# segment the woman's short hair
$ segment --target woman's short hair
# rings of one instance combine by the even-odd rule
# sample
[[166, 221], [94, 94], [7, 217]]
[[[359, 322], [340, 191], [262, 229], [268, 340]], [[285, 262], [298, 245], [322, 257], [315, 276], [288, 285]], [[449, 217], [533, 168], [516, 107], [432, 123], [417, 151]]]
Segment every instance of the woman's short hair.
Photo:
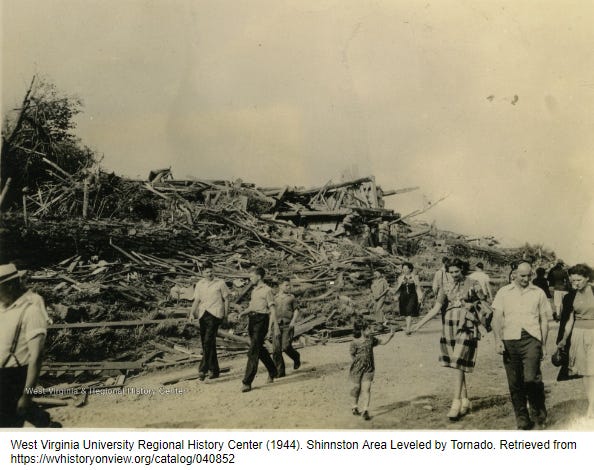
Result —
[[460, 269], [461, 273], [464, 275], [468, 274], [469, 268], [469, 263], [466, 261], [462, 260], [458, 258], [456, 258], [450, 263], [449, 267], [454, 266]]
[[410, 271], [413, 271], [414, 269], [414, 265], [412, 263], [408, 262], [406, 262], [402, 263], [402, 266], [405, 267], [405, 266], [409, 268]]
[[591, 267], [584, 263], [580, 263], [573, 266], [568, 270], [568, 274], [571, 275], [579, 275], [583, 277], [589, 279], [587, 280], [592, 281], [593, 275], [593, 271]]

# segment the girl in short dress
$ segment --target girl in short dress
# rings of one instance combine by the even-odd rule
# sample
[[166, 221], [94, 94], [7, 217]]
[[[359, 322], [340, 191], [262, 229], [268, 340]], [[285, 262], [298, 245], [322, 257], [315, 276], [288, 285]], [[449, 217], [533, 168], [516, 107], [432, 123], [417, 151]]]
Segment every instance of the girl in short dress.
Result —
[[363, 319], [356, 319], [354, 326], [354, 339], [350, 346], [350, 353], [352, 360], [349, 376], [351, 381], [354, 385], [351, 391], [351, 395], [353, 399], [352, 413], [355, 415], [362, 415], [363, 419], [367, 420], [371, 419], [368, 410], [370, 402], [370, 391], [375, 371], [375, 366], [373, 348], [378, 345], [385, 345], [393, 338], [394, 334], [393, 329], [389, 337], [382, 339], [376, 337], [372, 335], [371, 323]]
[[414, 331], [418, 330], [441, 311], [442, 305], [447, 298], [448, 305], [443, 318], [439, 361], [442, 366], [454, 369], [453, 382], [453, 400], [450, 410], [447, 415], [451, 420], [456, 420], [468, 412], [470, 408], [465, 377], [467, 372], [472, 372], [475, 365], [478, 343], [480, 336], [479, 326], [481, 322], [479, 306], [485, 299], [485, 294], [478, 283], [466, 277], [468, 263], [457, 259], [447, 268], [454, 281], [438, 292], [435, 305], [416, 326]]

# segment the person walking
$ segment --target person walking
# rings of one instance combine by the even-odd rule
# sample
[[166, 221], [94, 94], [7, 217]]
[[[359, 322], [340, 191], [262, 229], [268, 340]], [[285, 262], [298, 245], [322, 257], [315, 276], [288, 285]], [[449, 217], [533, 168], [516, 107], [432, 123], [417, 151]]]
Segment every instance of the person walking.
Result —
[[469, 278], [478, 282], [486, 296], [486, 301], [492, 302], [493, 297], [490, 285], [490, 278], [488, 274], [484, 270], [484, 264], [481, 262], [477, 262], [475, 271], [468, 275]]
[[566, 348], [568, 359], [568, 372], [570, 376], [581, 376], [584, 389], [588, 402], [586, 414], [587, 419], [594, 419], [594, 287], [590, 283], [593, 278], [593, 270], [587, 265], [582, 263], [571, 267], [568, 271], [570, 282], [572, 289], [563, 300], [563, 308], [561, 313], [560, 326], [557, 342], [557, 349]]
[[497, 351], [502, 355], [518, 429], [529, 430], [536, 424], [543, 428], [546, 424], [547, 412], [541, 370], [541, 361], [546, 355], [546, 343], [548, 332], [548, 319], [552, 312], [545, 294], [540, 288], [530, 283], [532, 276], [532, 267], [530, 263], [523, 261], [518, 264], [513, 282], [498, 290], [492, 305], [494, 311], [493, 328]]
[[42, 363], [42, 359], [49, 319], [43, 298], [25, 287], [21, 280], [24, 271], [18, 271], [14, 264], [0, 265], [0, 317], [2, 325], [0, 329], [0, 427], [23, 427], [28, 415], [34, 411], [33, 396], [29, 391], [36, 387]]
[[399, 312], [401, 316], [405, 316], [405, 333], [410, 336], [411, 332], [412, 318], [419, 316], [420, 306], [423, 300], [423, 294], [418, 277], [414, 272], [414, 267], [412, 263], [406, 262], [402, 266], [402, 273], [399, 277], [396, 285], [394, 289], [399, 295]]
[[378, 323], [384, 323], [385, 321], [384, 305], [386, 300], [386, 296], [390, 289], [390, 287], [387, 281], [378, 270], [373, 270], [373, 280], [371, 286], [371, 293], [373, 304], [374, 321]]
[[567, 294], [569, 287], [569, 281], [568, 274], [565, 268], [564, 262], [562, 260], [558, 260], [554, 267], [549, 271], [548, 278], [549, 287], [553, 289], [553, 300], [555, 311], [554, 309], [553, 317], [555, 321], [559, 322], [560, 318], [563, 297]]
[[298, 370], [301, 364], [300, 354], [293, 348], [292, 343], [295, 331], [295, 325], [298, 319], [299, 312], [295, 304], [295, 297], [290, 292], [290, 284], [288, 280], [283, 280], [279, 286], [279, 291], [274, 300], [276, 311], [279, 330], [273, 339], [273, 359], [278, 373], [278, 377], [283, 377], [286, 375], [285, 364], [283, 357], [283, 352], [293, 360], [293, 369]]
[[353, 330], [354, 339], [351, 343], [350, 348], [350, 354], [352, 361], [349, 371], [349, 376], [350, 380], [354, 386], [351, 390], [351, 395], [353, 399], [352, 411], [353, 415], [361, 415], [364, 420], [370, 420], [369, 409], [371, 397], [371, 385], [373, 381], [375, 372], [375, 363], [373, 351], [374, 347], [387, 344], [394, 336], [394, 331], [392, 330], [390, 336], [384, 339], [378, 338], [372, 335], [372, 327], [371, 323], [361, 318], [355, 319]]
[[446, 416], [451, 420], [457, 420], [469, 412], [471, 408], [471, 403], [468, 397], [466, 374], [474, 371], [480, 333], [479, 328], [481, 322], [479, 311], [479, 304], [485, 299], [485, 295], [479, 284], [475, 281], [466, 277], [468, 263], [456, 258], [449, 266], [448, 270], [452, 280], [443, 288], [438, 293], [435, 304], [422, 320], [417, 325], [412, 332], [416, 332], [430, 320], [443, 310], [443, 306], [447, 301], [447, 307], [442, 319], [442, 334], [440, 340], [440, 352], [439, 362], [454, 371], [452, 378], [453, 393], [452, 404]]
[[209, 380], [219, 378], [220, 371], [216, 348], [216, 340], [218, 329], [222, 322], [227, 322], [229, 307], [229, 290], [223, 280], [214, 277], [212, 263], [206, 262], [202, 268], [203, 277], [195, 286], [193, 303], [190, 309], [189, 318], [193, 320], [197, 313], [199, 320], [200, 336], [202, 348], [202, 358], [199, 367], [199, 380], [204, 381], [208, 373]]
[[265, 270], [261, 267], [255, 267], [250, 274], [250, 280], [254, 287], [252, 291], [249, 305], [239, 316], [248, 315], [248, 331], [250, 338], [250, 345], [247, 356], [247, 362], [244, 377], [242, 381], [242, 392], [249, 392], [257, 372], [259, 360], [264, 364], [269, 375], [266, 383], [272, 383], [279, 373], [264, 343], [267, 336], [279, 335], [279, 331], [272, 289], [264, 282]]
[[537, 276], [531, 281], [534, 285], [542, 289], [546, 296], [549, 300], [553, 297], [550, 291], [548, 282], [546, 276], [546, 270], [542, 267], [538, 267], [535, 272]]

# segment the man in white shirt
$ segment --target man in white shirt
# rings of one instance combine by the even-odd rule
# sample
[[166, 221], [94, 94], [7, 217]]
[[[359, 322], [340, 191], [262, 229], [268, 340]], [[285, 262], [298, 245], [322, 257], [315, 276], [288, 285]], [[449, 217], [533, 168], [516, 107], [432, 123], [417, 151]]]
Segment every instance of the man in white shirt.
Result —
[[20, 279], [24, 271], [18, 271], [13, 264], [0, 265], [0, 343], [0, 427], [22, 427], [27, 416], [34, 411], [31, 394], [26, 392], [35, 388], [41, 367], [48, 322], [48, 317], [43, 299], [38, 295], [26, 289]]
[[227, 320], [229, 308], [229, 291], [224, 281], [214, 277], [211, 263], [207, 262], [203, 267], [203, 278], [196, 284], [193, 303], [189, 315], [189, 319], [194, 319], [196, 314], [198, 314], [203, 355], [199, 368], [199, 379], [204, 380], [209, 372], [208, 378], [213, 379], [218, 377], [220, 372], [216, 348], [216, 339], [219, 326], [222, 322]]
[[442, 267], [436, 271], [433, 278], [432, 287], [433, 294], [437, 295], [440, 290], [444, 289], [447, 284], [452, 280], [451, 276], [448, 272], [450, 261], [448, 257], [442, 257]]
[[490, 279], [487, 273], [484, 272], [484, 266], [482, 262], [478, 262], [476, 266], [476, 270], [467, 277], [476, 281], [477, 281], [484, 293], [488, 302], [492, 302], [493, 298], [492, 293], [490, 286]]
[[[546, 354], [546, 343], [548, 332], [548, 318], [552, 314], [550, 304], [542, 290], [530, 282], [532, 278], [532, 266], [527, 262], [522, 262], [518, 265], [514, 281], [498, 290], [492, 305], [494, 310], [493, 327], [498, 352], [502, 355], [518, 429], [528, 430], [534, 428], [534, 420], [541, 427], [545, 427], [547, 415], [540, 363]], [[533, 419], [529, 416], [528, 403]]]

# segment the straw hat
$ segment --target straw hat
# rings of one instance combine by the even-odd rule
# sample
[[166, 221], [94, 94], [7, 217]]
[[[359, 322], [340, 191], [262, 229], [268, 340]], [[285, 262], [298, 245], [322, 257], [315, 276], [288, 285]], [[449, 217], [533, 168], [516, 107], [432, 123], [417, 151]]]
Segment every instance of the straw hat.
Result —
[[0, 284], [4, 283], [9, 281], [23, 276], [27, 271], [18, 271], [14, 264], [11, 263], [9, 264], [0, 265]]

